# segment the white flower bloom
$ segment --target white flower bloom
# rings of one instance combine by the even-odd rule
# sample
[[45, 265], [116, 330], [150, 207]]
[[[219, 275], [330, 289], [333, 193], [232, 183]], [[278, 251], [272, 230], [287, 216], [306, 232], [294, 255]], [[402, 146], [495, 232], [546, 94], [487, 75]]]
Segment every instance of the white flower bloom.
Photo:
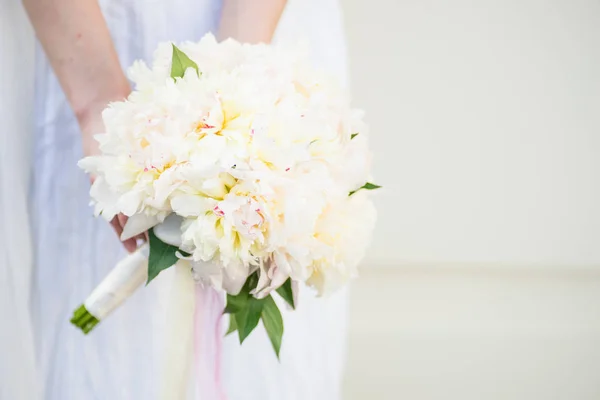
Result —
[[318, 222], [316, 230], [316, 238], [323, 244], [330, 248], [331, 252], [322, 258], [316, 259], [310, 267], [311, 273], [307, 283], [316, 288], [320, 294], [330, 293], [344, 284], [350, 279], [356, 275], [358, 263], [363, 259], [376, 219], [376, 212], [372, 202], [368, 199], [366, 191], [359, 191], [342, 202], [333, 204], [325, 210]]
[[259, 284], [253, 294], [263, 297], [289, 279], [306, 282], [322, 293], [330, 292], [353, 276], [366, 248], [374, 221], [374, 211], [366, 190], [348, 197], [348, 193], [363, 185], [370, 178], [370, 158], [367, 129], [361, 112], [350, 108], [348, 96], [333, 80], [309, 66], [306, 50], [260, 45], [244, 45], [232, 40], [218, 43], [211, 34], [196, 43], [188, 42], [179, 46], [198, 66], [200, 74], [190, 67], [182, 78], [170, 78], [172, 47], [168, 42], [157, 47], [151, 67], [137, 61], [128, 71], [136, 88], [126, 101], [111, 104], [103, 114], [106, 132], [98, 136], [102, 155], [81, 160], [80, 166], [97, 177], [90, 192], [97, 213], [109, 219], [118, 213], [126, 214], [143, 226], [150, 221], [161, 221], [173, 213], [181, 217], [181, 250], [189, 253], [196, 278], [236, 294], [250, 272], [259, 271]]

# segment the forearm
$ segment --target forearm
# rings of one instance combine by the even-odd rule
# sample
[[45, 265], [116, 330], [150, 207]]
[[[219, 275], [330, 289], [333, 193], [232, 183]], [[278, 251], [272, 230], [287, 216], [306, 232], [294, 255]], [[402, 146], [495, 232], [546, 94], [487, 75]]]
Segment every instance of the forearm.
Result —
[[[81, 125], [85, 125], [92, 119], [97, 119], [97, 116], [109, 101], [123, 99], [129, 92], [129, 84], [121, 68], [107, 27], [97, 2], [93, 0], [23, 0], [24, 4], [35, 30], [59, 81]], [[84, 138], [84, 145], [89, 138]], [[84, 132], [91, 131], [87, 128]]]
[[247, 43], [270, 43], [287, 0], [224, 0], [218, 35], [219, 39], [233, 38], [239, 41]]

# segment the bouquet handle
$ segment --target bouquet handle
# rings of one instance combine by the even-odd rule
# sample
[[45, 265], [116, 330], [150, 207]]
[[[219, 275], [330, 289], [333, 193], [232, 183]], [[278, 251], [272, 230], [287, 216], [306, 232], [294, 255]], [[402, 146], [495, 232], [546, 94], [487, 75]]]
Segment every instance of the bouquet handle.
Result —
[[97, 324], [109, 315], [125, 301], [136, 290], [147, 280], [147, 267], [149, 252], [149, 245], [146, 243], [117, 263], [113, 269], [96, 288], [82, 305], [75, 311], [71, 322], [78, 327], [86, 334], [90, 332]]

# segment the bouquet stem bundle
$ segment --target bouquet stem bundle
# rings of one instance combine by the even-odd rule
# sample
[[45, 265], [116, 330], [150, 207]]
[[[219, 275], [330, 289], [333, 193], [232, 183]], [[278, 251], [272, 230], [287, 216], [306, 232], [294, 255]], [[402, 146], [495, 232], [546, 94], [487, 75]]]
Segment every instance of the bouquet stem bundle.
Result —
[[80, 307], [75, 310], [73, 316], [70, 321], [74, 325], [82, 330], [84, 334], [88, 334], [100, 321], [90, 313], [86, 308], [83, 303]]

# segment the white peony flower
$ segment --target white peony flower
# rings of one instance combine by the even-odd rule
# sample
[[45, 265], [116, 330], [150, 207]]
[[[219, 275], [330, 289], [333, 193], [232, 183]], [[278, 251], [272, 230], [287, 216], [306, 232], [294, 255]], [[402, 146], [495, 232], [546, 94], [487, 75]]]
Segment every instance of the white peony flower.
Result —
[[157, 47], [151, 67], [137, 61], [128, 71], [136, 87], [126, 101], [111, 104], [103, 114], [106, 132], [97, 136], [102, 155], [81, 160], [80, 166], [97, 177], [90, 192], [97, 213], [108, 219], [122, 212], [144, 227], [149, 223], [163, 221], [170, 213], [182, 217], [180, 250], [189, 253], [195, 277], [234, 294], [238, 292], [250, 273], [258, 271], [259, 283], [253, 294], [262, 298], [289, 279], [308, 282], [321, 294], [331, 292], [356, 274], [356, 268], [363, 256], [374, 224], [375, 214], [366, 190], [347, 196], [370, 178], [370, 158], [367, 129], [361, 112], [350, 108], [348, 95], [330, 78], [310, 67], [305, 50], [261, 45], [243, 45], [230, 39], [219, 44], [211, 34], [197, 43], [187, 42], [180, 47], [198, 66], [198, 71], [188, 67], [183, 78], [170, 78], [172, 47], [168, 42]]
[[340, 202], [332, 203], [323, 213], [317, 224], [315, 236], [323, 245], [327, 246], [329, 250], [325, 256], [317, 259], [309, 266], [310, 275], [306, 283], [316, 288], [319, 294], [328, 294], [345, 284], [356, 275], [359, 262], [363, 259], [375, 224], [376, 212], [373, 204], [365, 191], [360, 191]]

